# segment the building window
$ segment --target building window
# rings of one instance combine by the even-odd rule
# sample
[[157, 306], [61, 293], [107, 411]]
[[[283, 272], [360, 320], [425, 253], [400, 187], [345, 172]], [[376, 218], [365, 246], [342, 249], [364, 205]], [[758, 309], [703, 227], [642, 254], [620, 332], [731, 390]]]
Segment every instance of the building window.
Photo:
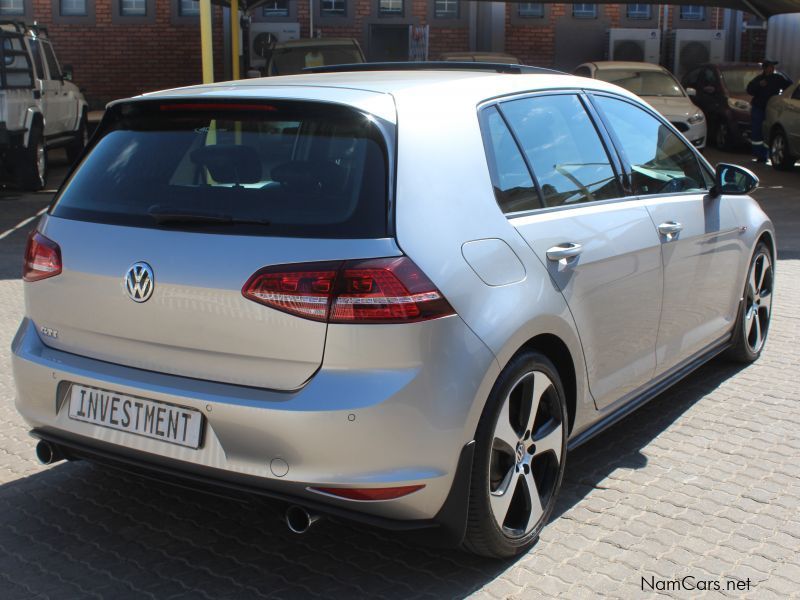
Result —
[[705, 19], [705, 7], [700, 5], [686, 5], [680, 7], [680, 20], [701, 21]]
[[446, 19], [456, 19], [459, 17], [458, 0], [435, 0], [434, 13], [435, 18]]
[[63, 16], [87, 16], [87, 4], [86, 0], [60, 0], [60, 14]]
[[146, 16], [147, 13], [146, 0], [120, 0], [120, 15], [126, 17], [130, 16], [139, 17]]
[[262, 15], [265, 17], [289, 17], [289, 9], [288, 0], [271, 0], [262, 6]]
[[346, 9], [345, 0], [321, 0], [321, 12], [322, 16], [329, 16], [340, 17], [346, 15]]
[[197, 17], [200, 13], [199, 0], [180, 0], [178, 6], [178, 12], [179, 16], [186, 17]]
[[627, 18], [632, 19], [648, 20], [651, 19], [651, 4], [628, 4], [627, 7]]
[[544, 18], [544, 5], [541, 3], [528, 2], [518, 3], [518, 16], [528, 18]]
[[0, 15], [9, 16], [24, 15], [24, 0], [0, 0]]
[[597, 18], [597, 8], [596, 4], [592, 3], [574, 3], [573, 6], [573, 18]]
[[384, 15], [398, 16], [403, 14], [403, 0], [379, 0], [379, 14]]

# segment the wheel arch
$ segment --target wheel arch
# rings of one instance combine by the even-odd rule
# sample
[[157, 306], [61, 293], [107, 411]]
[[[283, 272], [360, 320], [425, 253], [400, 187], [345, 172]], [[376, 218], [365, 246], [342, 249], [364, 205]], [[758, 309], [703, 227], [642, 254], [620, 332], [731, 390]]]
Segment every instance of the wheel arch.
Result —
[[36, 107], [28, 107], [25, 122], [26, 131], [24, 138], [24, 146], [27, 147], [29, 143], [31, 132], [37, 126], [42, 128], [44, 132], [45, 121], [43, 113]]
[[527, 340], [513, 355], [509, 361], [520, 354], [527, 351], [536, 351], [542, 354], [552, 362], [557, 371], [565, 392], [569, 422], [568, 427], [568, 434], [572, 431], [575, 423], [577, 410], [578, 380], [575, 362], [567, 344], [557, 335], [550, 333], [541, 333]]
[[767, 230], [763, 230], [759, 236], [756, 241], [756, 247], [759, 243], [763, 242], [768, 246], [774, 265], [777, 260], [777, 250], [774, 237], [771, 231]]

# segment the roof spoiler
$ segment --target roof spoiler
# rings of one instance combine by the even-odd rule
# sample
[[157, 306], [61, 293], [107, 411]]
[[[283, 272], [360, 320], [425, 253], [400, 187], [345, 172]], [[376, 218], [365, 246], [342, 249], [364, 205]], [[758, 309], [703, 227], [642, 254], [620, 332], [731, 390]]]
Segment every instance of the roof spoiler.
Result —
[[329, 73], [352, 72], [393, 71], [457, 70], [490, 72], [510, 74], [564, 74], [563, 72], [551, 69], [526, 65], [476, 62], [438, 61], [420, 61], [418, 62], [381, 62], [332, 65], [305, 68], [301, 73]]

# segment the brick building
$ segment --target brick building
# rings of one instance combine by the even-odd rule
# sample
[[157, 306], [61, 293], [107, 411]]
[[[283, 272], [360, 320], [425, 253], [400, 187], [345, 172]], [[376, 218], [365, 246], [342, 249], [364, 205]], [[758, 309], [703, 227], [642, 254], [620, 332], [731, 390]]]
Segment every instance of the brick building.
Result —
[[[615, 29], [657, 31], [661, 39], [659, 61], [672, 68], [672, 42], [676, 31], [698, 30], [723, 31], [726, 39], [725, 58], [757, 58], [763, 51], [765, 30], [744, 28], [741, 13], [702, 6], [668, 6], [656, 4], [609, 4], [489, 3], [453, 0], [273, 0], [247, 13], [251, 37], [268, 30], [285, 37], [309, 37], [313, 23], [314, 34], [326, 37], [354, 37], [360, 42], [368, 60], [407, 60], [409, 55], [409, 26], [428, 26], [428, 58], [437, 60], [443, 52], [473, 50], [506, 52], [526, 63], [570, 70], [581, 62], [609, 57], [609, 31]], [[75, 78], [95, 108], [112, 99], [151, 90], [197, 83], [201, 76], [199, 5], [195, 0], [0, 0], [0, 19], [19, 19], [47, 26], [62, 63], [73, 66]], [[229, 9], [213, 6], [215, 80], [230, 78]]]

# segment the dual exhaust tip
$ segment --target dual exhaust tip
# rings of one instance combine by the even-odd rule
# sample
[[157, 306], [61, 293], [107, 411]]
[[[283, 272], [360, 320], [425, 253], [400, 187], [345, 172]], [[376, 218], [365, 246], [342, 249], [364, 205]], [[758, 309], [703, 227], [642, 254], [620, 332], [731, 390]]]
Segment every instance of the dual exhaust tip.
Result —
[[[321, 517], [317, 514], [297, 505], [290, 505], [285, 512], [285, 521], [287, 526], [290, 531], [296, 534], [305, 534]], [[56, 445], [45, 440], [40, 440], [37, 444], [35, 450], [37, 458], [42, 465], [51, 465], [65, 459], [66, 457], [63, 451]]]

